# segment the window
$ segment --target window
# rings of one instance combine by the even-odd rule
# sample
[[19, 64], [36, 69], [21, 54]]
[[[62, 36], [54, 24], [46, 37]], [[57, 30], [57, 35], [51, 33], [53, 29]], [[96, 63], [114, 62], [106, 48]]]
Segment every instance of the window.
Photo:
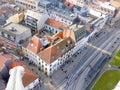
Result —
[[2, 36], [4, 36], [4, 34], [5, 33], [1, 32]]
[[57, 30], [54, 32], [57, 33]]

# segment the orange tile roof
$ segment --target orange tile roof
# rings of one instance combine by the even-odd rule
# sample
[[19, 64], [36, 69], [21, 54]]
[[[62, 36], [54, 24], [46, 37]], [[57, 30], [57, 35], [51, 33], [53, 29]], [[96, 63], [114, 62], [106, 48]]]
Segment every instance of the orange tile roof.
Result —
[[38, 37], [37, 36], [33, 36], [31, 41], [27, 47], [27, 49], [28, 49], [33, 52], [36, 53], [38, 53], [40, 50], [41, 47], [42, 49], [42, 45]]
[[66, 5], [70, 5], [68, 6], [72, 8], [74, 5], [74, 4], [66, 0], [64, 4]]
[[10, 68], [12, 68], [16, 66], [23, 66], [25, 70], [25, 72], [22, 79], [23, 83], [23, 84], [25, 87], [38, 78], [38, 77], [39, 76], [34, 73], [29, 69], [28, 68], [24, 63], [25, 62], [19, 61], [15, 61], [17, 62], [12, 62], [10, 66]]
[[67, 25], [53, 19], [49, 18], [48, 18], [46, 22], [46, 24], [50, 25], [51, 26], [56, 28], [67, 27]]
[[0, 54], [0, 70], [2, 70], [6, 61], [11, 60], [12, 59], [13, 61], [16, 57], [10, 54]]
[[[65, 38], [67, 39], [62, 39], [58, 42], [56, 44], [52, 45], [49, 47], [45, 49], [38, 54], [46, 63], [50, 64], [51, 63], [61, 56], [69, 50], [72, 46], [68, 44], [68, 41], [72, 42], [73, 41], [69, 38]], [[68, 47], [65, 46], [68, 45]]]

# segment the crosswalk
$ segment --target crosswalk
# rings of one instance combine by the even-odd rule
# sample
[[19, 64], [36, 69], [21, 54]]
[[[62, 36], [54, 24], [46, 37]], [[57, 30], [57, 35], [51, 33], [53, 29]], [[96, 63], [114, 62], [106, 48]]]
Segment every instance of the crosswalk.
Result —
[[90, 43], [88, 43], [86, 42], [87, 45], [96, 49], [97, 50], [109, 55], [112, 55], [112, 53], [100, 48], [95, 46]]

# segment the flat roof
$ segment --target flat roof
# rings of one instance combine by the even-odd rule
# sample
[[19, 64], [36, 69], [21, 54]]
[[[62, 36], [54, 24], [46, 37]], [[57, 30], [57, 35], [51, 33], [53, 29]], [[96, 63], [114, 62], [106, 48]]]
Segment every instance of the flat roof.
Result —
[[36, 19], [38, 19], [44, 14], [44, 10], [32, 11], [34, 10], [27, 10], [26, 15], [30, 16]]
[[116, 8], [113, 6], [112, 6], [110, 2], [105, 2], [100, 5], [100, 6], [114, 11]]
[[0, 30], [1, 31], [5, 32], [9, 34], [12, 34], [14, 36], [19, 35], [23, 33], [28, 30], [30, 30], [30, 29], [26, 27], [19, 24], [14, 23], [10, 23], [8, 24], [3, 26]]

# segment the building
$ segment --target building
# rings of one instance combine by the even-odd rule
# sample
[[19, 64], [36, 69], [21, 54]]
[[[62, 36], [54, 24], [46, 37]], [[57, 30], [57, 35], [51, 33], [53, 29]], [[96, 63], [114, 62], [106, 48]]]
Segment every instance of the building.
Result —
[[37, 11], [39, 0], [14, 0], [15, 4], [23, 7], [26, 9], [36, 9]]
[[13, 15], [19, 12], [17, 11], [13, 8], [9, 6], [0, 6], [0, 26], [4, 25], [5, 24], [7, 19]]
[[21, 22], [24, 18], [24, 13], [20, 13], [19, 15], [18, 13], [10, 17], [6, 20], [6, 23], [11, 23], [9, 22], [17, 23]]
[[0, 29], [0, 36], [7, 38], [7, 39], [12, 41], [16, 43], [18, 46], [21, 40], [26, 40], [27, 39], [31, 36], [31, 32], [29, 28], [26, 27], [19, 24], [11, 23], [9, 23], [5, 25]]
[[53, 33], [54, 34], [55, 34], [62, 31], [66, 28], [67, 28], [67, 25], [64, 24], [60, 22], [50, 18], [48, 18], [45, 24], [45, 28], [43, 29], [47, 29], [46, 30]]
[[85, 37], [86, 33], [86, 31], [84, 25], [76, 24], [74, 24], [70, 26], [69, 25], [68, 30], [64, 30], [64, 34], [68, 37], [72, 37], [70, 38], [75, 42], [77, 42], [84, 37]]
[[8, 70], [9, 64], [13, 61], [11, 60], [15, 60], [20, 59], [18, 57], [12, 54], [7, 53], [4, 51], [2, 52], [0, 52], [0, 63], [1, 61], [0, 66], [0, 75], [5, 82], [7, 82], [9, 77], [9, 68]]
[[7, 83], [9, 78], [9, 70], [13, 68], [14, 67], [19, 66], [23, 66], [25, 70], [25, 72], [22, 79], [23, 84], [26, 90], [32, 89], [36, 87], [39, 83], [38, 75], [37, 75], [32, 71], [29, 69], [28, 68], [22, 61], [20, 61], [18, 57], [12, 54], [7, 53], [3, 52], [0, 52], [0, 63], [1, 61], [0, 66], [0, 75], [5, 82]]
[[28, 48], [23, 48], [23, 52], [25, 53], [25, 56], [29, 58], [29, 61], [35, 63], [35, 65], [48, 75], [50, 75], [61, 66], [68, 60], [66, 59], [72, 56], [72, 50], [73, 52], [72, 48], [73, 48], [75, 44], [73, 40], [69, 37], [65, 35], [63, 30], [62, 32], [60, 32], [56, 34], [51, 37], [46, 35], [43, 36], [39, 35], [33, 36], [33, 37], [30, 42], [28, 46], [26, 47]]
[[55, 19], [55, 20], [63, 23], [67, 25], [72, 25], [70, 24], [76, 23], [77, 14], [76, 16], [75, 12], [74, 14], [72, 10], [66, 7], [64, 6], [66, 5], [61, 5], [61, 7], [59, 6], [60, 7], [52, 5], [51, 6], [47, 8], [48, 16], [49, 14], [50, 18]]
[[106, 23], [108, 19], [109, 18], [104, 18], [100, 17], [102, 18], [98, 18], [94, 20], [93, 20], [85, 25], [86, 30], [90, 32], [92, 32], [94, 30], [99, 30], [97, 31], [101, 30]]
[[120, 9], [120, 0], [110, 0], [111, 5], [115, 6], [119, 11]]
[[[75, 45], [75, 42], [77, 42], [84, 37], [85, 37], [86, 33], [84, 26], [84, 25], [75, 24], [70, 26], [69, 27], [68, 29], [66, 28], [63, 30], [51, 36], [46, 33], [44, 33], [40, 32], [40, 34], [33, 36], [33, 37], [30, 41], [28, 46], [26, 47], [28, 48], [24, 48], [23, 46], [23, 51], [25, 54], [25, 56], [29, 58], [29, 61], [35, 63], [35, 65], [39, 68], [49, 76], [50, 75], [61, 66], [66, 62], [67, 62], [68, 58], [69, 58], [75, 53], [73, 53]], [[51, 26], [54, 27], [56, 26]], [[45, 32], [44, 29], [43, 31]], [[56, 22], [55, 20], [54, 22]]]
[[116, 8], [113, 6], [108, 2], [103, 2], [105, 3], [101, 3], [100, 5], [91, 4], [89, 5], [90, 7], [90, 14], [91, 14], [97, 17], [105, 17], [106, 14], [111, 14], [113, 17], [116, 13]]
[[8, 3], [8, 2], [13, 4], [14, 2], [14, 0], [1, 0], [2, 2], [7, 3]]
[[85, 0], [66, 0], [66, 2], [69, 2], [77, 6], [82, 7], [84, 6]]
[[44, 10], [40, 11], [42, 10], [38, 11], [27, 10], [27, 12], [25, 14], [25, 24], [33, 30], [37, 32], [38, 31], [43, 28], [45, 23], [48, 18], [48, 15], [44, 13], [46, 12], [42, 11]]

